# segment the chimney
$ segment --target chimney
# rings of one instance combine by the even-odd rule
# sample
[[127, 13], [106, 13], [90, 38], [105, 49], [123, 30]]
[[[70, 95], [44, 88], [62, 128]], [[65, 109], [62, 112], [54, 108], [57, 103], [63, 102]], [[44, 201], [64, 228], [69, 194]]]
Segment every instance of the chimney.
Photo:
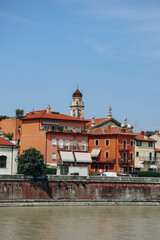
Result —
[[51, 108], [49, 104], [47, 108], [46, 107], [46, 111], [49, 115], [51, 112]]

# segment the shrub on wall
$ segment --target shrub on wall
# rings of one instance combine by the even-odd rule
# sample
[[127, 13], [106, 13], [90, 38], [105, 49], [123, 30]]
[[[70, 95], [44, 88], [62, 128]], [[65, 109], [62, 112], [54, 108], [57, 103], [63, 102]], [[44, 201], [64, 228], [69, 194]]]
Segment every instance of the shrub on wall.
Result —
[[51, 174], [56, 175], [57, 171], [57, 169], [55, 168], [51, 168], [47, 167], [45, 170], [45, 174]]
[[140, 177], [160, 177], [160, 172], [155, 172], [143, 171], [139, 172], [141, 171], [136, 171], [134, 172], [130, 172], [131, 174], [138, 175]]

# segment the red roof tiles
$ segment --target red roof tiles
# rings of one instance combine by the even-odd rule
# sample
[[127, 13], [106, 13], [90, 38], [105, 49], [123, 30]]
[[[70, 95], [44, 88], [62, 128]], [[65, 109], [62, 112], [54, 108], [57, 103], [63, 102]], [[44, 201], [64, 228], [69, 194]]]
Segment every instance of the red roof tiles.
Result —
[[65, 120], [74, 121], [89, 122], [86, 120], [82, 119], [75, 117], [74, 117], [67, 115], [61, 114], [47, 113], [46, 110], [41, 110], [39, 111], [34, 111], [29, 113], [22, 117], [22, 119], [26, 120], [29, 119], [35, 119], [39, 118], [46, 119]]
[[137, 135], [133, 133], [128, 129], [120, 127], [111, 127], [107, 128], [97, 128], [89, 130], [89, 133], [96, 135], [110, 135], [108, 134], [113, 135], [130, 135], [135, 136]]
[[155, 140], [140, 133], [137, 133], [136, 136], [136, 140], [144, 141], [148, 141], [155, 142], [157, 141]]
[[7, 140], [1, 137], [0, 138], [0, 145], [7, 146], [14, 146], [14, 144]]

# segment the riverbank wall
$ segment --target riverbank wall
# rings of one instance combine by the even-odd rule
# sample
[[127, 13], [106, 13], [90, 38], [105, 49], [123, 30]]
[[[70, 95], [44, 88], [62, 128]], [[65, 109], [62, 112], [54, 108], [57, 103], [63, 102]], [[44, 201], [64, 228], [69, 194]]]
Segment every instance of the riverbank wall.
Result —
[[139, 178], [119, 177], [115, 178], [103, 177], [98, 176], [94, 177], [91, 176], [87, 178], [86, 177], [72, 176], [60, 176], [48, 175], [41, 178], [33, 178], [29, 176], [17, 175], [0, 175], [0, 206], [22, 206], [45, 205], [102, 205], [160, 205], [160, 178]]

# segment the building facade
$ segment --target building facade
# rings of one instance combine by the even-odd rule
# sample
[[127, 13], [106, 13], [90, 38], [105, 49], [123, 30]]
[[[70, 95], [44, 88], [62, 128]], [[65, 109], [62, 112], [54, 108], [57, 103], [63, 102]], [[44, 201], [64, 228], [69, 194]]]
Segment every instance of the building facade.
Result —
[[16, 145], [9, 141], [5, 139], [1, 136], [0, 139], [0, 174], [5, 175], [12, 175], [17, 173], [17, 163], [18, 149]]
[[136, 135], [135, 155], [135, 169], [138, 171], [154, 171], [158, 170], [157, 163], [155, 155], [155, 146], [156, 140], [153, 139], [144, 135], [139, 133], [139, 134]]
[[130, 129], [119, 127], [107, 127], [109, 128], [100, 129], [102, 128], [92, 130], [90, 131], [89, 142], [89, 148], [91, 153], [92, 161], [92, 162], [90, 166], [90, 172], [95, 174], [100, 173], [107, 171], [121, 173], [130, 172], [128, 171], [133, 171], [134, 167], [135, 144], [135, 134], [132, 133]]

